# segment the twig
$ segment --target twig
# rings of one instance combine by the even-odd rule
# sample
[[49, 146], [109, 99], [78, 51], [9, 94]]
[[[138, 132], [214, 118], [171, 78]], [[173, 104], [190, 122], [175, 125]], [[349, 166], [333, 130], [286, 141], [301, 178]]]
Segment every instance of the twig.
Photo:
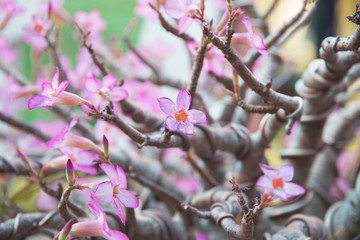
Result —
[[147, 128], [151, 130], [157, 130], [162, 126], [163, 122], [163, 120], [155, 116], [148, 112], [147, 113], [140, 109], [140, 107], [136, 105], [132, 102], [129, 100], [124, 100], [119, 102], [119, 104], [124, 114], [130, 116], [134, 122], [143, 124]]
[[[305, 8], [307, 4], [307, 0], [304, 0], [303, 5], [299, 12], [290, 21], [286, 23], [277, 31], [267, 37], [264, 41], [266, 49], [268, 49], [276, 43], [290, 27], [300, 19], [303, 15], [305, 11]], [[244, 58], [244, 62], [247, 67], [251, 69], [253, 66], [256, 60], [261, 54], [257, 51], [255, 49], [251, 49], [248, 53]]]
[[232, 191], [237, 195], [238, 201], [242, 210], [244, 216], [246, 216], [248, 213], [249, 212], [249, 208], [247, 204], [243, 195], [243, 189], [239, 188], [241, 187], [236, 183], [235, 176], [233, 176], [229, 181], [232, 185]]
[[155, 76], [155, 78], [160, 78], [159, 70], [147, 59], [140, 53], [132, 43], [127, 35], [125, 35], [124, 38], [127, 45], [132, 52], [146, 65], [150, 68]]
[[290, 97], [286, 95], [277, 92], [271, 89], [264, 93], [265, 85], [256, 79], [256, 78], [246, 65], [244, 64], [231, 47], [226, 47], [223, 41], [222, 41], [210, 31], [206, 24], [207, 23], [203, 23], [203, 31], [204, 33], [212, 43], [222, 51], [225, 57], [232, 65], [236, 71], [242, 78], [247, 85], [264, 99], [264, 101], [276, 107], [282, 108], [289, 112], [296, 110], [298, 106], [298, 102]]
[[161, 11], [157, 11], [160, 22], [162, 26], [165, 30], [182, 39], [186, 42], [190, 42], [195, 41], [192, 37], [185, 33], [179, 34], [178, 32], [178, 28], [174, 27], [174, 26], [167, 22], [160, 12]]
[[[196, 59], [194, 65], [193, 64], [192, 74], [191, 78], [190, 83], [187, 88], [187, 90], [190, 94], [193, 100], [195, 94], [198, 83], [198, 81], [203, 64], [207, 48], [209, 42], [207, 40], [203, 40], [203, 41], [197, 53]], [[190, 107], [191, 108], [193, 104], [192, 105], [192, 101]]]
[[262, 18], [265, 19], [269, 18], [268, 17], [273, 11], [279, 2], [279, 0], [273, 0], [273, 2], [266, 12], [263, 16]]
[[24, 122], [22, 122], [9, 116], [3, 114], [3, 112], [0, 112], [0, 121], [2, 121], [18, 129], [31, 134], [45, 142], [50, 140], [52, 138], [39, 130]]
[[136, 172], [132, 172], [129, 176], [144, 186], [150, 188], [152, 192], [156, 195], [161, 198], [171, 206], [175, 208], [175, 209], [179, 211], [183, 211], [183, 210], [181, 206], [181, 200], [177, 196], [156, 184], [156, 183], [150, 181], [137, 174]]
[[216, 179], [201, 168], [191, 156], [188, 152], [187, 157], [187, 158], [186, 158], [192, 166], [199, 174], [202, 178], [209, 186], [211, 188], [216, 186], [219, 185], [219, 184]]

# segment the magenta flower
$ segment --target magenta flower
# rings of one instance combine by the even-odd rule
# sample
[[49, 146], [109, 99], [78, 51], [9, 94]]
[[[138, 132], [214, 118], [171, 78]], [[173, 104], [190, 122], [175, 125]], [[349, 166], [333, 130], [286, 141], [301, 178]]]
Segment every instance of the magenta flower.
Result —
[[118, 166], [116, 168], [112, 165], [107, 163], [101, 163], [100, 167], [106, 174], [109, 177], [110, 181], [103, 182], [98, 185], [94, 193], [95, 198], [108, 203], [114, 202], [115, 207], [118, 214], [123, 224], [125, 224], [125, 220], [124, 211], [122, 205], [128, 208], [135, 208], [139, 206], [139, 202], [138, 198], [133, 195], [130, 191], [126, 190], [127, 186], [127, 181], [126, 176], [122, 168]]
[[103, 110], [108, 104], [108, 99], [115, 102], [123, 100], [128, 97], [128, 93], [125, 89], [121, 87], [117, 87], [116, 84], [117, 80], [115, 76], [111, 75], [107, 75], [103, 77], [102, 82], [94, 77], [87, 78], [85, 81], [85, 88], [89, 93], [88, 98], [94, 105], [98, 110]]
[[305, 189], [301, 186], [297, 184], [289, 182], [293, 179], [294, 172], [294, 168], [291, 164], [287, 164], [283, 165], [280, 169], [275, 169], [269, 166], [262, 164], [258, 164], [265, 175], [261, 176], [258, 180], [256, 184], [257, 187], [262, 188], [271, 192], [282, 200], [285, 201], [290, 200], [301, 195], [305, 194]]
[[260, 35], [253, 32], [252, 25], [250, 18], [246, 17], [242, 18], [242, 22], [247, 30], [249, 32], [247, 33], [234, 33], [232, 39], [232, 43], [237, 44], [246, 44], [251, 46], [257, 50], [260, 53], [264, 55], [269, 55], [269, 52], [266, 50], [265, 45], [261, 36]]
[[[222, 76], [225, 70], [226, 65], [225, 62], [225, 58], [223, 54], [219, 49], [215, 47], [210, 47], [205, 54], [204, 64], [203, 67], [204, 71], [208, 72], [212, 72], [216, 75], [220, 77]], [[200, 46], [200, 44], [196, 42], [189, 42], [188, 41], [187, 46], [193, 56], [197, 56], [197, 51]]]
[[88, 207], [91, 212], [96, 218], [95, 220], [86, 221], [84, 222], [80, 222], [73, 224], [70, 232], [72, 235], [80, 237], [85, 236], [100, 236], [108, 240], [128, 240], [128, 237], [122, 232], [110, 229], [107, 223], [106, 219], [106, 215], [101, 206], [94, 198], [92, 195], [90, 195], [91, 201], [88, 205]]
[[56, 136], [51, 140], [47, 142], [48, 149], [49, 148], [55, 148], [72, 147], [79, 148], [85, 150], [93, 150], [97, 151], [100, 155], [104, 155], [102, 149], [89, 139], [70, 132], [72, 128], [76, 125], [77, 121], [77, 119], [73, 119], [70, 123], [69, 127], [67, 126], [63, 127], [62, 132], [62, 133]]
[[93, 108], [92, 104], [87, 101], [79, 96], [69, 92], [64, 91], [69, 83], [68, 81], [64, 81], [59, 84], [59, 71], [56, 67], [56, 72], [52, 79], [51, 83], [49, 82], [43, 82], [41, 88], [42, 86], [42, 95], [37, 95], [30, 98], [28, 102], [28, 106], [29, 110], [40, 107], [51, 107], [55, 103], [72, 106], [83, 104], [87, 105], [89, 108]]
[[185, 32], [190, 26], [194, 21], [199, 23], [199, 20], [192, 18], [196, 15], [196, 10], [199, 9], [199, 4], [195, 4], [194, 2], [200, 2], [196, 0], [177, 0], [172, 4], [168, 4], [165, 8], [166, 13], [171, 17], [179, 20], [179, 32], [177, 33], [181, 34]]
[[205, 114], [199, 110], [189, 109], [191, 101], [191, 94], [184, 89], [182, 89], [179, 93], [177, 97], [177, 101], [176, 105], [171, 99], [165, 97], [157, 99], [159, 103], [161, 110], [168, 115], [165, 120], [166, 128], [171, 131], [175, 131], [178, 130], [183, 133], [187, 135], [194, 135], [194, 124], [205, 123], [207, 119]]

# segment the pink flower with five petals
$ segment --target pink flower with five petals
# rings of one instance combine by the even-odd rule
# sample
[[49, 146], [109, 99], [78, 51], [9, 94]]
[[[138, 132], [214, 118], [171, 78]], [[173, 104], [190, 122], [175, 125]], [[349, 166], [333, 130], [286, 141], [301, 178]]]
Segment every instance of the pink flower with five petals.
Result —
[[114, 202], [115, 207], [118, 214], [123, 224], [125, 224], [125, 216], [124, 211], [122, 205], [128, 208], [136, 208], [139, 206], [139, 202], [138, 198], [133, 195], [130, 191], [126, 190], [127, 186], [127, 181], [126, 176], [122, 168], [118, 166], [116, 168], [112, 165], [107, 163], [103, 163], [99, 166], [106, 174], [109, 177], [110, 181], [103, 182], [98, 185], [94, 193], [95, 198], [108, 203]]
[[94, 77], [90, 77], [85, 80], [85, 89], [90, 93], [87, 97], [94, 105], [100, 111], [104, 109], [108, 104], [108, 99], [114, 102], [120, 101], [128, 97], [128, 92], [124, 88], [116, 86], [117, 80], [116, 76], [110, 75], [105, 75], [101, 81]]
[[79, 96], [69, 92], [64, 91], [70, 81], [62, 81], [59, 85], [59, 71], [56, 67], [56, 72], [52, 79], [51, 83], [49, 82], [43, 82], [41, 86], [43, 91], [42, 90], [42, 95], [37, 95], [30, 98], [28, 102], [28, 107], [30, 111], [35, 108], [44, 107], [51, 107], [55, 103], [66, 105], [73, 106], [84, 104], [90, 108], [93, 108], [92, 104], [87, 101]]
[[[199, 1], [195, 0], [174, 0], [172, 4], [168, 4], [165, 8], [166, 13], [171, 17], [179, 20], [179, 32], [177, 33], [181, 34], [185, 32], [190, 26], [194, 21], [197, 22], [201, 22], [198, 20], [193, 18], [194, 15], [195, 17], [196, 10], [199, 9]], [[196, 2], [198, 3], [193, 3]]]
[[262, 38], [259, 34], [253, 32], [251, 19], [247, 17], [242, 18], [242, 22], [247, 30], [249, 32], [247, 33], [234, 33], [232, 39], [232, 43], [237, 44], [246, 44], [251, 46], [257, 50], [260, 54], [265, 55], [269, 55], [269, 53], [266, 49], [265, 45]]
[[70, 123], [69, 127], [67, 126], [63, 127], [62, 132], [62, 133], [56, 136], [51, 140], [47, 142], [47, 147], [50, 148], [55, 148], [72, 147], [79, 148], [85, 150], [93, 150], [97, 151], [100, 155], [104, 154], [102, 149], [89, 139], [76, 134], [70, 132], [73, 127], [77, 124], [77, 120], [75, 117]]
[[176, 105], [171, 99], [165, 97], [157, 99], [159, 103], [161, 110], [168, 115], [165, 120], [166, 128], [170, 130], [170, 131], [174, 131], [178, 130], [183, 133], [187, 135], [194, 135], [194, 124], [205, 123], [207, 119], [205, 114], [199, 110], [189, 109], [191, 101], [191, 94], [184, 89], [182, 89], [179, 93], [177, 97], [177, 101]]
[[294, 168], [291, 164], [287, 164], [283, 165], [280, 169], [276, 169], [271, 167], [264, 164], [258, 164], [265, 175], [261, 176], [258, 180], [256, 184], [257, 187], [262, 188], [271, 192], [282, 200], [285, 201], [290, 200], [304, 194], [306, 192], [304, 188], [297, 184], [289, 182], [293, 179], [294, 172]]

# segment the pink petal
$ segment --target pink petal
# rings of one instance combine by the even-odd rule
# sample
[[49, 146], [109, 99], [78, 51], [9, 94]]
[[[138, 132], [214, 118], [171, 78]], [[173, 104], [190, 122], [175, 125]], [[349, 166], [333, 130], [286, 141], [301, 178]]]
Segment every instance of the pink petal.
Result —
[[225, 70], [225, 66], [226, 67], [224, 59], [221, 59], [218, 58], [214, 59], [208, 59], [207, 64], [208, 66], [208, 70], [214, 73], [216, 76], [221, 77], [223, 74]]
[[294, 173], [294, 166], [293, 168], [292, 164], [289, 163], [284, 165], [279, 169], [279, 177], [282, 177], [284, 181], [291, 181], [293, 179]]
[[123, 233], [119, 231], [108, 229], [106, 232], [105, 230], [102, 236], [103, 237], [107, 240], [129, 240], [129, 238]]
[[263, 189], [273, 189], [272, 183], [271, 179], [265, 176], [260, 176], [258, 180], [257, 179], [256, 187]]
[[97, 175], [97, 173], [98, 173], [96, 169], [87, 165], [79, 164], [76, 163], [74, 166], [74, 169], [77, 170], [93, 175]]
[[179, 123], [178, 128], [179, 131], [187, 135], [193, 135], [194, 133], [194, 128], [193, 124], [188, 121], [184, 122]]
[[53, 92], [53, 90], [52, 85], [48, 82], [43, 82], [41, 86], [42, 90], [43, 90], [42, 95], [48, 96], [50, 97]]
[[56, 68], [56, 72], [53, 77], [51, 82], [52, 86], [53, 89], [57, 89], [59, 85], [59, 70], [57, 66]]
[[103, 77], [102, 82], [102, 86], [110, 89], [111, 90], [113, 89], [117, 81], [117, 78], [115, 76], [111, 75], [107, 75]]
[[288, 199], [294, 198], [298, 196], [303, 195], [306, 191], [303, 187], [297, 184], [293, 183], [285, 183], [284, 188], [283, 186], [283, 191], [288, 195]]
[[120, 199], [114, 198], [114, 204], [117, 212], [123, 224], [125, 225], [125, 216], [123, 208], [121, 202], [118, 200]]
[[171, 6], [173, 7], [167, 7], [165, 8], [165, 12], [171, 17], [177, 19], [179, 19], [185, 16], [185, 14], [182, 8], [175, 6]]
[[286, 192], [282, 189], [272, 189], [273, 194], [278, 197], [282, 200], [285, 201], [289, 200], [289, 197]]
[[28, 107], [30, 111], [31, 110], [35, 108], [44, 107], [51, 107], [53, 103], [53, 99], [50, 98], [46, 96], [40, 95], [36, 95], [29, 99], [28, 103]]
[[97, 92], [101, 89], [102, 85], [100, 81], [96, 78], [94, 77], [90, 77], [86, 79], [85, 80], [85, 89], [88, 91], [93, 92]]
[[187, 46], [190, 52], [193, 56], [196, 56], [197, 54], [197, 50], [200, 46], [200, 44], [194, 41], [189, 41], [187, 44]]
[[179, 93], [177, 97], [177, 108], [179, 109], [183, 108], [184, 110], [188, 110], [190, 106], [191, 100], [191, 96], [189, 92], [188, 92], [184, 89], [182, 89]]
[[121, 167], [117, 166], [116, 168], [118, 177], [119, 179], [119, 183], [117, 185], [121, 188], [127, 188], [127, 180], [126, 175], [124, 171]]
[[55, 96], [57, 96], [63, 92], [68, 85], [69, 83], [69, 81], [64, 81], [62, 82], [61, 82], [59, 86], [57, 91], [57, 95]]
[[248, 44], [248, 45], [250, 44], [249, 40], [251, 35], [250, 33], [234, 33], [232, 39], [232, 43], [237, 44]]
[[174, 131], [178, 130], [178, 126], [179, 124], [175, 119], [174, 117], [170, 116], [168, 116], [165, 120], [166, 128], [171, 131]]
[[104, 171], [109, 178], [111, 182], [115, 185], [121, 184], [120, 183], [120, 179], [118, 174], [116, 170], [115, 171], [115, 167], [111, 164], [106, 163], [102, 163], [101, 165], [100, 163], [100, 168]]
[[157, 100], [159, 104], [161, 110], [168, 115], [173, 116], [177, 110], [176, 106], [174, 102], [168, 98], [164, 97], [160, 98], [157, 99]]
[[119, 101], [126, 99], [128, 97], [128, 93], [124, 88], [120, 87], [115, 87], [111, 92], [111, 100], [116, 102]]
[[190, 26], [192, 22], [192, 19], [189, 17], [182, 17], [179, 21], [179, 30], [178, 34], [181, 34], [185, 32]]
[[261, 169], [266, 176], [270, 178], [277, 177], [279, 177], [279, 170], [271, 167], [264, 164], [262, 164], [260, 163], [259, 165]]
[[253, 47], [261, 53], [265, 55], [269, 55], [269, 54], [266, 50], [265, 45], [262, 38], [259, 34], [254, 34], [256, 33], [250, 35], [250, 37], [251, 43]]
[[111, 203], [113, 200], [113, 186], [112, 182], [108, 181], [100, 183], [99, 183], [94, 193], [95, 198], [99, 200], [103, 201], [107, 203]]
[[245, 16], [242, 20], [242, 22], [249, 33], [253, 33], [252, 26], [252, 24], [250, 18], [246, 17]]
[[73, 118], [75, 119], [72, 119], [69, 125], [69, 127], [67, 131], [67, 132], [71, 130], [77, 123], [78, 122], [77, 118]]
[[205, 123], [207, 119], [206, 115], [201, 111], [193, 109], [192, 109], [187, 112], [189, 116], [188, 117], [189, 121], [194, 124], [196, 124]]
[[139, 205], [139, 201], [137, 197], [133, 195], [130, 191], [123, 189], [121, 189], [116, 196], [121, 203], [126, 207], [131, 208], [137, 208]]

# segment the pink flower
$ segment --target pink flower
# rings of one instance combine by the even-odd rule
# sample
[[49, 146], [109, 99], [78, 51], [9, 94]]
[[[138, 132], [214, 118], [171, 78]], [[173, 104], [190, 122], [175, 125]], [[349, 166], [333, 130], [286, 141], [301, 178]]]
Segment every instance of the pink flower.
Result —
[[137, 80], [129, 79], [125, 79], [123, 87], [124, 86], [127, 90], [128, 88], [129, 95], [129, 99], [130, 99], [137, 103], [142, 110], [146, 111], [150, 111], [154, 113], [154, 114], [158, 114], [162, 113], [158, 105], [154, 100], [158, 97], [159, 97], [159, 87], [153, 83], [148, 81], [144, 82], [139, 81]]
[[191, 99], [190, 93], [189, 93], [183, 88], [179, 93], [177, 97], [177, 101], [176, 105], [171, 99], [165, 97], [157, 99], [159, 103], [161, 110], [168, 115], [166, 119], [165, 118], [166, 128], [170, 130], [170, 131], [174, 131], [178, 130], [183, 133], [187, 135], [194, 135], [194, 124], [206, 123], [206, 115], [202, 112], [198, 110], [193, 109], [189, 110]]
[[66, 163], [68, 159], [70, 159], [74, 165], [74, 169], [77, 170], [90, 174], [95, 175], [97, 174], [97, 170], [94, 168], [90, 166], [92, 166], [96, 164], [95, 160], [99, 158], [98, 154], [88, 151], [76, 148], [70, 147], [62, 147], [60, 150], [65, 154], [55, 158], [45, 165], [43, 166], [42, 170], [45, 172], [49, 170], [51, 168], [61, 169], [65, 168]]
[[149, 4], [151, 3], [153, 6], [158, 7], [157, 4], [159, 1], [159, 5], [165, 5], [166, 0], [159, 0], [161, 1], [153, 0], [136, 0], [137, 2], [137, 6], [136, 6], [134, 11], [137, 16], [142, 17], [148, 17], [155, 20], [157, 17], [158, 16], [156, 12], [151, 8]]
[[187, 195], [190, 195], [196, 193], [196, 191], [200, 188], [201, 184], [198, 179], [197, 179], [194, 177], [180, 177], [176, 179], [176, 185], [181, 191]]
[[85, 89], [90, 93], [87, 98], [91, 101], [98, 110], [103, 110], [108, 104], [108, 99], [115, 102], [120, 101], [128, 97], [127, 91], [121, 87], [116, 87], [117, 80], [115, 76], [111, 75], [107, 75], [103, 77], [102, 82], [94, 77], [87, 78], [85, 81]]
[[139, 206], [139, 202], [138, 198], [133, 195], [130, 191], [126, 190], [127, 186], [127, 181], [126, 176], [122, 168], [118, 166], [116, 168], [112, 165], [107, 163], [101, 163], [100, 167], [106, 174], [109, 177], [110, 181], [103, 182], [98, 185], [94, 193], [95, 198], [108, 203], [114, 202], [115, 207], [118, 214], [123, 224], [125, 224], [125, 220], [124, 211], [122, 205], [129, 208], [135, 208]]
[[199, 4], [195, 4], [194, 1], [199, 2], [196, 0], [176, 0], [176, 3], [174, 0], [174, 4], [167, 5], [165, 8], [166, 13], [171, 17], [177, 19], [179, 19], [179, 32], [177, 33], [181, 34], [185, 32], [190, 26], [192, 22], [199, 22], [198, 20], [193, 18], [195, 15], [197, 9], [199, 9]]
[[44, 15], [48, 15], [50, 9], [51, 17], [54, 21], [56, 25], [57, 24], [62, 23], [58, 20], [65, 21], [66, 21], [70, 19], [69, 15], [68, 14], [64, 9], [62, 6], [63, 6], [63, 0], [51, 0], [47, 2], [40, 3], [39, 8], [39, 12]]
[[100, 236], [108, 240], [128, 240], [127, 236], [121, 232], [110, 229], [107, 223], [106, 219], [106, 215], [99, 203], [98, 203], [91, 194], [91, 201], [88, 205], [88, 207], [91, 212], [96, 218], [95, 220], [86, 221], [84, 222], [80, 222], [73, 224], [70, 232], [72, 235], [80, 237], [85, 236]]
[[283, 165], [280, 169], [275, 169], [263, 164], [259, 164], [261, 169], [265, 175], [261, 176], [257, 181], [256, 186], [272, 192], [276, 196], [280, 198], [281, 200], [285, 201], [290, 200], [301, 195], [305, 194], [305, 189], [299, 185], [294, 183], [289, 182], [293, 179], [294, 172], [294, 168], [291, 164], [287, 164]]
[[23, 40], [27, 43], [33, 47], [38, 51], [42, 51], [44, 49], [48, 46], [48, 42], [45, 38], [53, 24], [53, 20], [43, 20], [40, 16], [36, 15], [35, 14], [32, 18], [32, 22], [26, 25], [25, 25], [24, 29], [25, 33], [23, 36]]
[[28, 106], [29, 110], [40, 107], [51, 107], [55, 103], [72, 106], [83, 104], [87, 105], [89, 108], [93, 108], [91, 104], [84, 99], [77, 95], [64, 91], [69, 83], [68, 81], [64, 81], [59, 84], [59, 71], [56, 67], [56, 72], [52, 79], [51, 83], [47, 82], [43, 82], [41, 88], [42, 86], [42, 95], [36, 95], [29, 99]]
[[91, 63], [87, 61], [78, 61], [75, 70], [69, 69], [66, 70], [66, 73], [68, 77], [70, 82], [71, 82], [71, 86], [80, 91], [81, 90], [85, 87], [84, 86], [85, 79], [92, 76], [91, 65]]
[[232, 43], [237, 44], [246, 44], [251, 46], [257, 50], [260, 53], [264, 55], [269, 55], [269, 52], [266, 50], [265, 45], [261, 36], [260, 35], [253, 32], [252, 25], [250, 18], [246, 17], [242, 18], [242, 22], [247, 30], [249, 32], [247, 33], [234, 33], [232, 39]]
[[[205, 54], [204, 64], [203, 69], [207, 72], [212, 72], [216, 75], [220, 77], [222, 76], [225, 70], [226, 65], [225, 63], [225, 59], [223, 53], [219, 49], [215, 47], [210, 47]], [[197, 56], [197, 51], [200, 46], [200, 44], [196, 42], [189, 42], [188, 41], [187, 46], [193, 56]]]
[[106, 21], [102, 18], [100, 12], [96, 10], [93, 10], [88, 13], [81, 11], [76, 12], [74, 16], [75, 21], [84, 32], [90, 32], [90, 34], [87, 39], [93, 46], [95, 50], [102, 52], [104, 50], [104, 46], [101, 34], [103, 30], [105, 30], [107, 25]]
[[65, 126], [62, 130], [61, 134], [56, 136], [51, 140], [47, 142], [48, 149], [49, 148], [55, 148], [72, 147], [79, 148], [85, 150], [94, 150], [98, 152], [99, 154], [103, 155], [103, 153], [102, 149], [93, 142], [87, 138], [78, 135], [70, 132], [71, 129], [76, 125], [77, 121], [77, 119], [73, 119], [70, 123], [69, 127]]

